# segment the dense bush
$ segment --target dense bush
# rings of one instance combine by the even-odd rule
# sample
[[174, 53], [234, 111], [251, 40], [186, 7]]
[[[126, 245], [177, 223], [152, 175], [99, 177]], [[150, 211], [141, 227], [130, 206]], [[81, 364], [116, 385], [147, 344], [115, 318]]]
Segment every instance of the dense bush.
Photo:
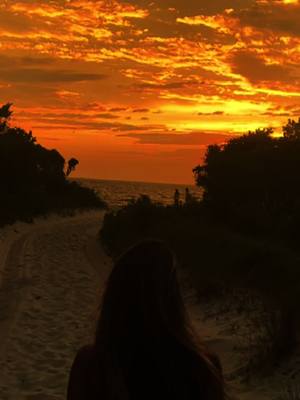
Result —
[[82, 187], [77, 183], [68, 181], [66, 177], [74, 167], [76, 159], [70, 159], [65, 173], [65, 160], [57, 150], [49, 150], [38, 144], [31, 132], [27, 132], [20, 128], [10, 127], [9, 120], [11, 114], [10, 103], [0, 108], [0, 182], [1, 186], [0, 209], [0, 225], [13, 222], [18, 219], [30, 221], [34, 216], [52, 211], [57, 212], [68, 209], [105, 207], [104, 203], [95, 192], [87, 188]]
[[203, 165], [196, 166], [194, 172], [197, 184], [204, 189], [204, 201], [209, 209], [228, 225], [246, 234], [260, 234], [284, 237], [289, 243], [296, 243], [300, 237], [299, 229], [300, 213], [300, 118], [298, 122], [290, 120], [283, 128], [283, 137], [273, 137], [271, 128], [257, 130], [240, 137], [234, 138], [222, 145], [213, 145], [208, 147]]
[[182, 207], [164, 206], [154, 203], [146, 196], [142, 196], [136, 200], [130, 202], [127, 206], [120, 209], [106, 214], [100, 236], [109, 253], [114, 257], [118, 256], [131, 245], [145, 238], [158, 238], [167, 242], [174, 250], [182, 267], [187, 268], [194, 277], [193, 281], [199, 293], [205, 292], [208, 287], [217, 286], [255, 288], [269, 298], [273, 297], [275, 301], [279, 294], [281, 303], [286, 295], [289, 299], [292, 293], [287, 291], [288, 287], [294, 294], [300, 287], [300, 271], [298, 267], [300, 255], [282, 244], [273, 240], [252, 238], [233, 231], [224, 224], [219, 223], [207, 210], [203, 204]]

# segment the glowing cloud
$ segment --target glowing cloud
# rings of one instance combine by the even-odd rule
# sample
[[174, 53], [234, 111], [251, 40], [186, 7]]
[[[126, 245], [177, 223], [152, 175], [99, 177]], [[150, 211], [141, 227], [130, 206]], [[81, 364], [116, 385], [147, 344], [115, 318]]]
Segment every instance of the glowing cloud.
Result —
[[[201, 142], [200, 158], [205, 146], [213, 136], [198, 137], [201, 131], [223, 136], [241, 133], [250, 129], [272, 125], [278, 130], [288, 116], [293, 117], [300, 113], [300, 3], [295, 0], [259, 0], [229, 1], [225, 10], [223, 0], [200, 4], [198, 0], [176, 1], [172, 7], [164, 1], [113, 0], [109, 1], [75, 0], [6, 0], [0, 3], [0, 87], [3, 101], [14, 101], [16, 122], [30, 129], [47, 145], [51, 146], [55, 138], [60, 149], [83, 160], [80, 175], [102, 176], [100, 168], [115, 171], [111, 177], [119, 178], [112, 160], [119, 158], [131, 165], [126, 154], [136, 154], [134, 166], [122, 168], [122, 178], [137, 179], [133, 171], [143, 168], [143, 158], [139, 154], [151, 154], [151, 162], [166, 166], [145, 176], [146, 180], [172, 181], [174, 175], [166, 165], [166, 147], [169, 146], [167, 159], [183, 181], [180, 165], [174, 161], [184, 145], [185, 181], [192, 181], [191, 171]], [[190, 145], [190, 153], [185, 150]]]

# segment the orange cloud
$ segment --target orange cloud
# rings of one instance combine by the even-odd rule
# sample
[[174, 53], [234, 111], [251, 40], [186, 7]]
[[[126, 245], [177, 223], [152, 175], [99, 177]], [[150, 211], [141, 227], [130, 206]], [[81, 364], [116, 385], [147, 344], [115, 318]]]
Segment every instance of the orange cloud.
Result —
[[[164, 165], [168, 145], [172, 147], [167, 156], [170, 165], [181, 159], [176, 171], [180, 175], [180, 165], [190, 165], [189, 156], [194, 158], [200, 145], [203, 151], [204, 145], [199, 139], [204, 132], [212, 132], [217, 135], [239, 134], [250, 129], [272, 125], [278, 130], [289, 114], [295, 116], [300, 111], [300, 3], [292, 0], [246, 0], [242, 2], [217, 0], [199, 5], [199, 1], [155, 0], [148, 2], [141, 0], [114, 0], [110, 1], [72, 0], [15, 1], [8, 0], [0, 4], [0, 85], [2, 100], [16, 103], [16, 122], [36, 131], [39, 137], [51, 146], [51, 142], [64, 151], [74, 151], [78, 157], [86, 161], [85, 171], [101, 177], [101, 168], [110, 165], [108, 161], [98, 162], [96, 155], [105, 150], [106, 157], [118, 153], [123, 161], [129, 163], [129, 150], [138, 155], [134, 158], [143, 164], [141, 153], [148, 152], [147, 169], [153, 163]], [[161, 180], [171, 181], [173, 176], [166, 165], [166, 174], [161, 170]], [[185, 180], [190, 181], [193, 175], [188, 171]], [[127, 179], [134, 169], [128, 167]], [[189, 145], [194, 153], [185, 151]], [[206, 141], [213, 140], [213, 136], [208, 136]]]

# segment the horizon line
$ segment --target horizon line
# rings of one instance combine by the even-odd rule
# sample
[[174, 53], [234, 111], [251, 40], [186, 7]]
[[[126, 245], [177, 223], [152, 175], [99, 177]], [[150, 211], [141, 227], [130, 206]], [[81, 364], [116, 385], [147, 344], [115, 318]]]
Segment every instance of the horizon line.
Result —
[[198, 186], [194, 183], [183, 183], [165, 182], [161, 182], [147, 181], [119, 179], [97, 178], [93, 177], [95, 178], [89, 177], [80, 176], [78, 177], [70, 177], [70, 179], [94, 180], [112, 182], [116, 182], [135, 183], [154, 184], [170, 185], [174, 185], [174, 186], [178, 185], [183, 186]]

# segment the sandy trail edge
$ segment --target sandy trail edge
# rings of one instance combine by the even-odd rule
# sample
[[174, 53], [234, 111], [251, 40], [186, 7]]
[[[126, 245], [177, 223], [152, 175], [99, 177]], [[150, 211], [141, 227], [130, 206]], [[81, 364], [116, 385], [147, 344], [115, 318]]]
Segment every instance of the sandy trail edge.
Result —
[[100, 228], [104, 212], [90, 212], [73, 217], [62, 218], [54, 216], [30, 226], [20, 224], [9, 228], [6, 236], [2, 234], [1, 262], [0, 313], [0, 400], [59, 400], [65, 398], [69, 370], [77, 349], [89, 341], [93, 332], [93, 322], [96, 318], [98, 300], [105, 280], [110, 268], [110, 261], [97, 241], [97, 234]]
[[18, 308], [20, 304], [21, 300], [24, 296], [26, 291], [26, 279], [28, 274], [26, 268], [22, 268], [23, 266], [22, 260], [24, 253], [24, 249], [28, 234], [23, 234], [20, 238], [16, 239], [12, 244], [6, 256], [4, 267], [2, 273], [2, 283], [0, 293], [0, 330], [1, 334], [0, 351], [0, 356], [4, 349], [6, 342], [9, 337], [11, 329], [16, 321], [18, 313]]

